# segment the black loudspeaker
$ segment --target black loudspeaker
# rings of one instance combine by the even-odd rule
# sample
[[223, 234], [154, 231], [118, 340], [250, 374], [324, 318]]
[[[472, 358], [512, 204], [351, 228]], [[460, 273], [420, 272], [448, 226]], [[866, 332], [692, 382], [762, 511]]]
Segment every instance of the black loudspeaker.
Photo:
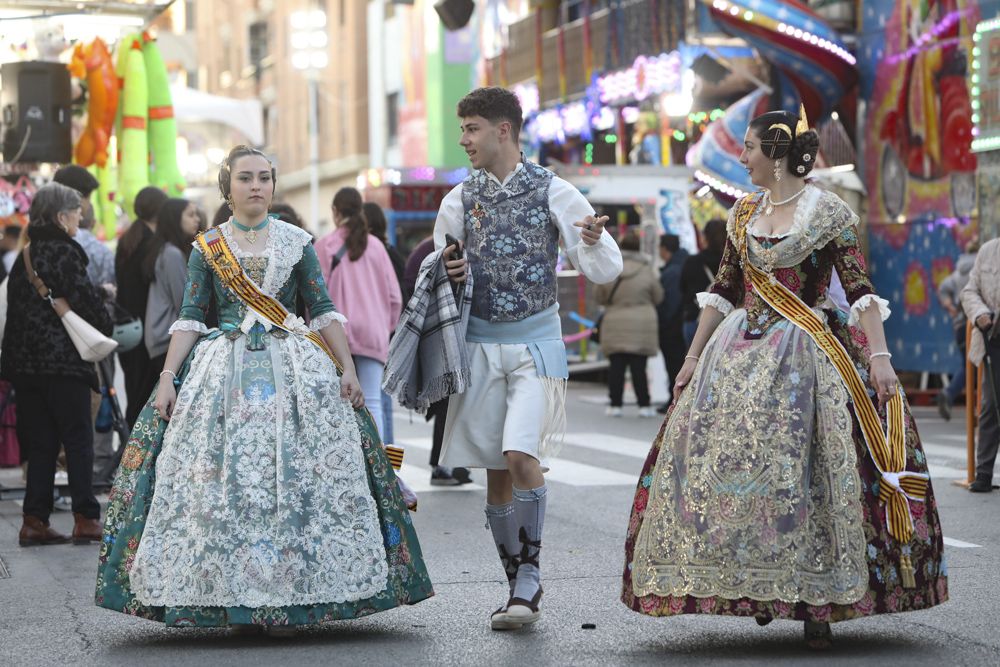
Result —
[[441, 0], [435, 4], [434, 8], [446, 29], [452, 31], [460, 29], [466, 26], [469, 22], [475, 8], [475, 4], [474, 0]]
[[696, 74], [710, 83], [717, 84], [729, 75], [730, 70], [713, 58], [706, 54], [701, 54], [692, 64], [692, 69]]
[[72, 159], [70, 75], [65, 65], [57, 62], [34, 61], [3, 64], [0, 68], [0, 122], [2, 126], [2, 146], [4, 162], [44, 162], [69, 163]]

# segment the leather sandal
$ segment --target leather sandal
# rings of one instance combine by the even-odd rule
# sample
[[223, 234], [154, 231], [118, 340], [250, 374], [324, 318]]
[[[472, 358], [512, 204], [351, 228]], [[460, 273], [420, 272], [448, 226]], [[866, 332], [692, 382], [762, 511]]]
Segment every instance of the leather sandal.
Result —
[[541, 618], [539, 603], [543, 593], [541, 586], [531, 600], [518, 597], [512, 597], [504, 608], [497, 610], [491, 618], [491, 628], [495, 630], [511, 630], [535, 623]]
[[813, 650], [821, 651], [825, 651], [832, 648], [832, 633], [829, 622], [822, 622], [804, 621], [804, 636], [807, 647]]
[[490, 621], [491, 629], [495, 631], [512, 630], [518, 629], [522, 624], [508, 620], [506, 614], [508, 606], [504, 605], [491, 614]]

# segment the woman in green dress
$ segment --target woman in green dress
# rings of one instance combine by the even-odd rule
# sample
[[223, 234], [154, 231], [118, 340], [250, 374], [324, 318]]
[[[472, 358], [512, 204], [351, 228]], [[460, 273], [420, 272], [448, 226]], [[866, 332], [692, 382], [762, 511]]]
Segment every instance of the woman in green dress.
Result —
[[[157, 389], [142, 411], [126, 447], [110, 498], [100, 556], [96, 601], [99, 606], [177, 626], [235, 626], [286, 634], [296, 626], [352, 618], [427, 599], [433, 593], [414, 530], [361, 392], [342, 325], [345, 319], [329, 300], [309, 234], [267, 215], [277, 174], [262, 152], [240, 145], [227, 156], [219, 175], [220, 190], [235, 214], [228, 222], [199, 236], [189, 262], [185, 296]], [[309, 309], [310, 325], [288, 313], [301, 292]], [[220, 327], [209, 331], [203, 322], [213, 296], [218, 306]], [[343, 366], [339, 377], [334, 356]]]

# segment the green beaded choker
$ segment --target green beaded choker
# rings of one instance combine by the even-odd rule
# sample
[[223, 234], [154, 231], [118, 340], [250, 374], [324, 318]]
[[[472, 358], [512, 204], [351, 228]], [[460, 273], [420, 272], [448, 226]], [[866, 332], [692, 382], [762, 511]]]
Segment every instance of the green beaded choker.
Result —
[[257, 232], [267, 226], [270, 221], [270, 216], [268, 216], [260, 223], [253, 227], [241, 224], [235, 218], [232, 218], [232, 222], [235, 227], [244, 233], [246, 240], [252, 245], [256, 243], [257, 237]]

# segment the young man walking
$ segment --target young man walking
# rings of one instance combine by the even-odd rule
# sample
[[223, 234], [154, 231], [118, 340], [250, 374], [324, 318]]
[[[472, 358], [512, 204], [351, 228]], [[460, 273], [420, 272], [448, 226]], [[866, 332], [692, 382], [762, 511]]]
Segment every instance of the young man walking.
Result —
[[[473, 282], [471, 313], [466, 337], [471, 377], [469, 390], [450, 397], [441, 465], [487, 468], [487, 519], [510, 586], [509, 600], [490, 616], [494, 630], [516, 629], [539, 620], [542, 592], [539, 565], [547, 492], [543, 474], [546, 458], [554, 455], [565, 426], [565, 389], [568, 370], [558, 310], [556, 271], [560, 239], [572, 264], [595, 283], [611, 282], [622, 272], [622, 253], [604, 229], [607, 217], [596, 217], [593, 208], [574, 187], [521, 155], [518, 140], [523, 114], [517, 97], [505, 88], [477, 88], [458, 103], [462, 145], [474, 172], [443, 199], [434, 228], [435, 246], [444, 249], [443, 260], [451, 281], [461, 283], [471, 271]], [[445, 247], [449, 234], [459, 243]]]

